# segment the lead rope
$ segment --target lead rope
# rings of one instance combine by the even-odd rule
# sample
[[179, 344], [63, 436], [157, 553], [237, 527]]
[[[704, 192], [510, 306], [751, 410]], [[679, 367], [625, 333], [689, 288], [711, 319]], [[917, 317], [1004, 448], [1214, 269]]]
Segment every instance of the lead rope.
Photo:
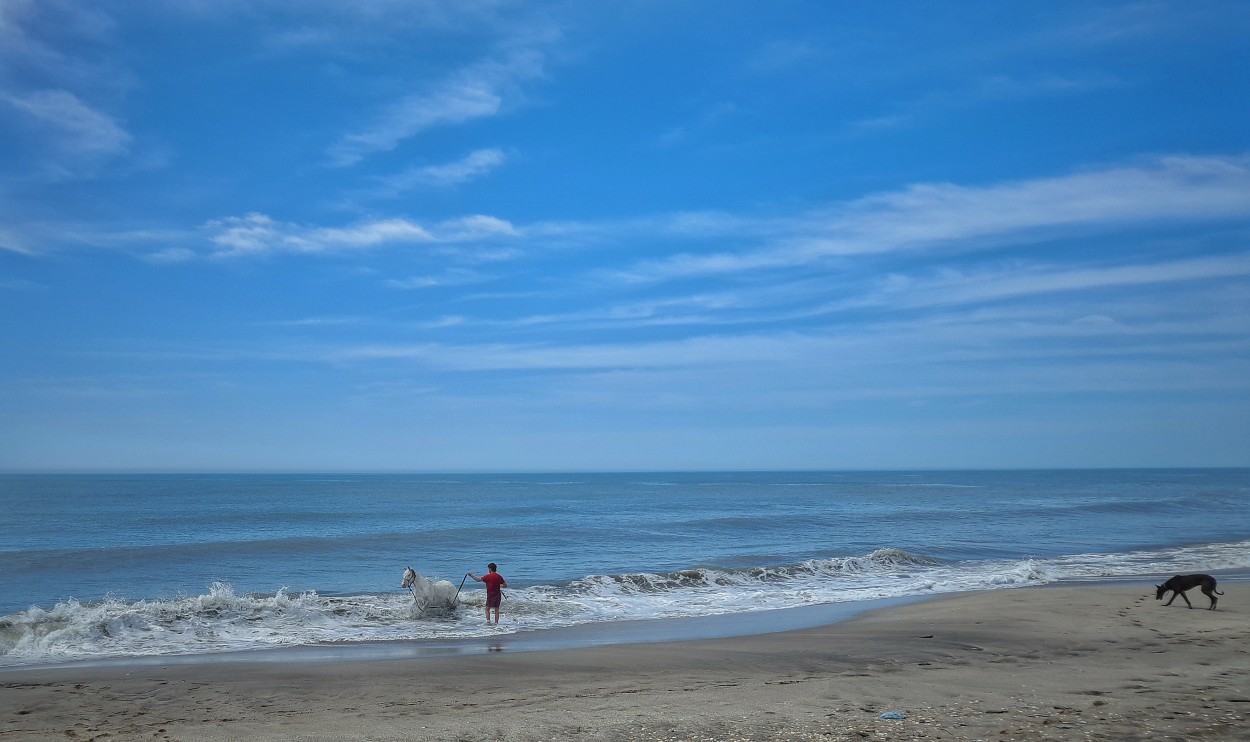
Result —
[[453, 599], [452, 605], [453, 609], [458, 606], [458, 596], [464, 584], [468, 577], [468, 574], [466, 573], [461, 582]]
[[[414, 605], [418, 605], [417, 597], [415, 591], [415, 587], [409, 586], [410, 593], [412, 594], [414, 601]], [[420, 605], [417, 617], [420, 618], [423, 616], [427, 605]]]

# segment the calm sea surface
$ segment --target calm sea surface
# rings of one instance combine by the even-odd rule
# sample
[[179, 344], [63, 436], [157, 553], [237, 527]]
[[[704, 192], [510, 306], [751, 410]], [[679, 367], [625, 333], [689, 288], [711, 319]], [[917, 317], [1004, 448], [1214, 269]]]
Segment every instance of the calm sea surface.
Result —
[[[1209, 571], [1231, 580], [1250, 576], [1250, 470], [1170, 470], [442, 475], [3, 475], [0, 485], [0, 666], [120, 657], [165, 656], [367, 641], [436, 641], [621, 621], [737, 613], [956, 591], [1010, 588], [1066, 580], [1147, 580], [1186, 571]], [[466, 571], [482, 573], [491, 560], [508, 581], [501, 627], [483, 625], [483, 593], [471, 580], [456, 594]], [[423, 576], [415, 592], [398, 587], [405, 565]]]

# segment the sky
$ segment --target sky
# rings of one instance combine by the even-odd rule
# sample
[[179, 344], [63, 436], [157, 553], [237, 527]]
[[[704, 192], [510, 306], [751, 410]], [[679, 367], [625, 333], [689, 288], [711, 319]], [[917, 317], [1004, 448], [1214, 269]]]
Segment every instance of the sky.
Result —
[[851, 2], [389, 0], [0, 0], [0, 471], [492, 471], [1028, 468], [1250, 466], [1250, 2], [1235, 1]]

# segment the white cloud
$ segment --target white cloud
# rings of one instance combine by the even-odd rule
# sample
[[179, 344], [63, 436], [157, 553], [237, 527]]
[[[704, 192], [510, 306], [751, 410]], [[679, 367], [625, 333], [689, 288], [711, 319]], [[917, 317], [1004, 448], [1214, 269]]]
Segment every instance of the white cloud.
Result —
[[402, 219], [393, 219], [365, 222], [342, 228], [304, 228], [292, 224], [278, 222], [266, 215], [254, 213], [241, 217], [230, 217], [210, 222], [205, 226], [211, 233], [210, 240], [217, 248], [217, 254], [232, 256], [281, 252], [316, 253], [371, 247], [390, 242], [433, 242], [433, 237], [420, 226]]
[[110, 59], [92, 55], [87, 50], [98, 45], [108, 46], [114, 41], [116, 24], [107, 11], [97, 7], [97, 3], [84, 3], [71, 0], [6, 0], [0, 3], [0, 79], [19, 79], [26, 73], [35, 72], [47, 88], [106, 90], [129, 80], [125, 70], [114, 65]]
[[309, 231], [298, 239], [326, 250], [341, 248], [352, 249], [370, 247], [391, 243], [422, 243], [434, 241], [434, 237], [424, 228], [408, 220], [396, 218], [366, 222], [343, 228], [322, 228]]
[[61, 171], [73, 171], [128, 152], [133, 138], [112, 117], [93, 108], [69, 91], [57, 89], [18, 94], [0, 91], [0, 104], [17, 113], [24, 122], [32, 140], [50, 151], [45, 154], [46, 158], [55, 162], [55, 168]]
[[402, 141], [435, 126], [460, 123], [477, 118], [492, 116], [498, 112], [502, 104], [502, 98], [488, 86], [474, 82], [466, 84], [453, 84], [428, 94], [409, 97], [392, 106], [376, 123], [360, 133], [346, 135], [340, 143], [331, 149], [332, 165], [347, 166], [356, 164], [371, 154], [393, 150]]
[[7, 228], [0, 224], [0, 250], [5, 250], [22, 254], [33, 254], [25, 244], [25, 241], [18, 236], [17, 233]]
[[1097, 46], [1158, 37], [1176, 33], [1178, 29], [1190, 25], [1194, 18], [1203, 16], [1203, 7], [1149, 0], [1144, 2], [1131, 2], [1104, 8], [1091, 7], [1087, 13], [1080, 14], [1080, 22], [1048, 33], [1048, 36], [1072, 41], [1082, 46]]
[[975, 187], [950, 184], [920, 184], [902, 190], [870, 196], [790, 220], [788, 225], [773, 224], [773, 229], [786, 233], [766, 247], [738, 252], [678, 255], [665, 260], [643, 262], [623, 272], [623, 277], [634, 280], [654, 280], [802, 265], [834, 257], [949, 247], [968, 251], [988, 241], [1026, 238], [1030, 235], [1075, 231], [1088, 233], [1131, 225], [1153, 225], [1174, 221], [1203, 221], [1250, 218], [1250, 156], [1231, 157], [1168, 157], [1135, 167], [1121, 167], [1057, 177]]
[[468, 67], [430, 90], [409, 96], [389, 106], [373, 123], [357, 133], [349, 134], [330, 149], [331, 164], [335, 166], [353, 166], [372, 154], [392, 151], [402, 142], [434, 127], [458, 124], [499, 114], [505, 104], [505, 96], [517, 97], [516, 86], [521, 82], [542, 75], [542, 55], [533, 51], [524, 51], [513, 54], [505, 62], [486, 62]]
[[928, 91], [911, 100], [898, 105], [891, 111], [851, 122], [850, 131], [870, 133], [874, 131], [913, 127], [950, 112], [997, 103], [1001, 101], [1083, 94], [1119, 87], [1122, 83], [1117, 77], [1103, 73], [1086, 73], [1074, 75], [1045, 74], [1026, 76], [998, 74], [983, 77], [957, 87]]
[[333, 358], [340, 360], [411, 360], [447, 370], [470, 371], [495, 370], [528, 370], [648, 368], [673, 368], [708, 365], [764, 363], [771, 364], [801, 357], [813, 341], [819, 344], [824, 341], [787, 334], [778, 336], [750, 335], [700, 337], [687, 340], [632, 344], [590, 344], [561, 346], [487, 345], [466, 345], [458, 346], [431, 344], [362, 345], [333, 351]]
[[[831, 378], [855, 378], [854, 388], [869, 387], [890, 397], [902, 394], [883, 373], [910, 375], [920, 358], [932, 384], [927, 394], [944, 387], [945, 393], [968, 394], [967, 374], [984, 373], [998, 378], [990, 388], [1016, 387], [1018, 373], [1030, 367], [1063, 368], [1068, 383], [1089, 384], [1068, 368], [1074, 364], [1072, 337], [1087, 343], [1104, 338], [1115, 342], [1081, 346], [1080, 366], [1124, 370], [1139, 367], [1142, 353], [1204, 358], [1204, 364], [1221, 367], [1244, 365], [1246, 320], [1213, 312], [1179, 322], [1169, 313], [1135, 316], [1122, 323], [1109, 316], [1074, 313], [1071, 307], [1040, 311], [1035, 307], [1011, 312], [928, 314], [921, 317], [809, 330], [712, 334], [671, 341], [600, 343], [361, 344], [322, 349], [316, 360], [334, 362], [406, 361], [433, 369], [456, 372], [507, 371], [655, 372], [684, 370], [698, 373], [703, 382], [713, 373], [740, 380], [761, 373], [775, 381], [779, 373], [803, 387], [824, 387]], [[1038, 371], [1036, 391], [1051, 392], [1057, 382]], [[985, 372], [986, 361], [998, 360], [997, 370]], [[1107, 371], [1105, 378], [1114, 380], [1123, 373]], [[1245, 388], [1245, 380], [1231, 382]]]
[[1202, 220], [1250, 216], [1250, 158], [1168, 157], [1146, 166], [1119, 168], [982, 187], [967, 187], [950, 184], [922, 184], [900, 191], [865, 198], [850, 204], [819, 228], [835, 233], [836, 239], [825, 244], [831, 253], [881, 251], [1032, 230], [1074, 226], [1119, 226], [1135, 222], [1156, 223], [1169, 220]]
[[490, 280], [490, 277], [475, 271], [464, 269], [452, 269], [437, 275], [412, 276], [404, 279], [394, 279], [384, 282], [389, 287], [404, 290], [416, 290], [454, 286], [461, 286], [484, 282]]
[[115, 51], [116, 25], [107, 10], [98, 9], [97, 4], [57, 0], [6, 0], [0, 3], [0, 137], [19, 155], [0, 164], [0, 176], [20, 182], [55, 182], [97, 176], [103, 166], [130, 152], [134, 139], [112, 112], [133, 82], [132, 75]]
[[[277, 221], [264, 214], [253, 213], [240, 217], [229, 217], [209, 222], [205, 225], [216, 256], [230, 257], [276, 253], [330, 253], [406, 244], [447, 245], [513, 236], [518, 233], [508, 221], [485, 215], [474, 215], [446, 221], [427, 227], [407, 219], [395, 218], [364, 221], [343, 227], [310, 227]], [[514, 255], [511, 251], [485, 250], [480, 260], [506, 259]]]
[[495, 148], [475, 150], [463, 158], [452, 162], [410, 169], [400, 174], [380, 179], [384, 189], [391, 196], [416, 188], [431, 188], [438, 189], [451, 188], [481, 177], [503, 164], [505, 156], [502, 150]]
[[1082, 291], [1243, 277], [1250, 276], [1250, 254], [1232, 254], [1178, 260], [1117, 266], [1062, 268], [1037, 266], [1020, 269], [971, 272], [947, 270], [935, 276], [917, 279], [894, 275], [887, 277], [882, 283], [881, 290], [867, 299], [847, 301], [843, 306], [884, 304], [914, 308], [1000, 301], [1068, 291]]
[[516, 236], [520, 233], [511, 223], [506, 220], [486, 215], [473, 215], [445, 221], [439, 224], [437, 230], [437, 239], [441, 242], [462, 242], [499, 237], [509, 237]]

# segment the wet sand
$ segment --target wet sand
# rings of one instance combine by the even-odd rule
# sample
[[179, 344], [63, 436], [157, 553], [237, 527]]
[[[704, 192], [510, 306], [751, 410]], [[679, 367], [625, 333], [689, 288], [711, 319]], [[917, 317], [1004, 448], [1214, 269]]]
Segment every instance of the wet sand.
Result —
[[[460, 657], [282, 662], [207, 662], [0, 671], [0, 740], [770, 740], [1029, 740], [1244, 739], [1250, 736], [1250, 591], [1244, 583], [1225, 583], [1219, 611], [1204, 610], [1208, 599], [1194, 590], [1192, 611], [1179, 599], [1169, 607], [1155, 601], [1151, 585], [1033, 588], [961, 595], [894, 607], [819, 628], [743, 637], [528, 652], [497, 652]], [[881, 719], [884, 712], [902, 713], [903, 719]]]

